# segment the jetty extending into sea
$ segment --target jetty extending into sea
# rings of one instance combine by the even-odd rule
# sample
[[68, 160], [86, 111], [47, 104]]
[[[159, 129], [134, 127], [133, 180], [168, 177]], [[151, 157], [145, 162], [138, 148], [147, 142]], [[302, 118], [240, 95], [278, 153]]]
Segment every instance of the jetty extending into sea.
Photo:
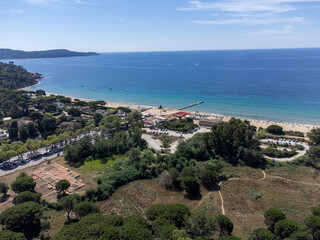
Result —
[[205, 102], [203, 101], [198, 101], [200, 102], [193, 103], [186, 106], [178, 109], [179, 110], [181, 110], [192, 107], [192, 106], [199, 105]]

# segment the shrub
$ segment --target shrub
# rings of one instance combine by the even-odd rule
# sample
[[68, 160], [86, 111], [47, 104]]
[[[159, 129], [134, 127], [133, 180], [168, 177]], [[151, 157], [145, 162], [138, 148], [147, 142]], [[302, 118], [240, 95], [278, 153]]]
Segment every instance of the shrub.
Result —
[[282, 211], [274, 208], [271, 208], [264, 213], [265, 223], [270, 231], [274, 232], [274, 226], [278, 221], [283, 220], [286, 218], [286, 217]]
[[26, 240], [25, 236], [21, 233], [18, 233], [7, 230], [0, 230], [0, 240]]
[[20, 193], [19, 194], [16, 198], [16, 202], [17, 204], [24, 203], [30, 201], [37, 202], [35, 203], [40, 203], [41, 198], [42, 194], [40, 193], [34, 193], [29, 191], [25, 191]]
[[145, 212], [145, 216], [146, 216], [148, 220], [153, 221], [159, 216], [164, 213], [164, 212], [166, 208], [166, 206], [162, 204], [155, 204], [157, 205], [153, 205], [148, 208]]
[[0, 183], [0, 193], [3, 193], [1, 194], [6, 195], [8, 190], [9, 190], [9, 186], [5, 183]]
[[25, 203], [20, 204], [8, 208], [0, 214], [0, 224], [4, 226], [6, 229], [13, 230], [22, 229], [27, 228], [29, 224], [39, 222], [39, 219], [41, 215], [41, 209], [40, 205], [34, 202], [27, 202]]
[[196, 211], [191, 214], [187, 220], [185, 226], [186, 232], [193, 237], [201, 236], [203, 237], [208, 236], [208, 237], [212, 235], [215, 230], [215, 225], [214, 220], [211, 216], [206, 215], [204, 211]]
[[281, 126], [277, 125], [272, 125], [268, 126], [266, 130], [267, 130], [267, 132], [274, 134], [278, 134], [278, 135], [282, 134], [280, 135], [284, 134], [283, 129]]
[[215, 221], [218, 227], [220, 232], [220, 236], [228, 235], [232, 235], [231, 234], [233, 230], [233, 226], [234, 227], [232, 222], [231, 221], [227, 216], [223, 215], [219, 215], [215, 217]]
[[282, 239], [289, 237], [291, 234], [299, 229], [299, 225], [296, 221], [288, 219], [278, 221], [275, 225], [274, 230], [275, 235]]
[[15, 180], [11, 185], [11, 188], [14, 192], [19, 193], [26, 191], [34, 191], [36, 184], [33, 178], [28, 176], [24, 176], [26, 177], [20, 177]]
[[274, 234], [270, 231], [266, 229], [262, 228], [257, 228], [259, 229], [254, 230], [251, 235], [249, 239], [247, 240], [276, 240], [276, 238]]
[[200, 188], [200, 184], [199, 186], [198, 181], [196, 177], [191, 176], [187, 176], [182, 179], [182, 184], [184, 189], [189, 196], [194, 196], [198, 194], [199, 194]]
[[95, 203], [91, 202], [80, 202], [82, 203], [77, 203], [74, 208], [75, 213], [80, 217], [83, 217], [89, 214], [96, 213], [100, 212], [99, 208]]

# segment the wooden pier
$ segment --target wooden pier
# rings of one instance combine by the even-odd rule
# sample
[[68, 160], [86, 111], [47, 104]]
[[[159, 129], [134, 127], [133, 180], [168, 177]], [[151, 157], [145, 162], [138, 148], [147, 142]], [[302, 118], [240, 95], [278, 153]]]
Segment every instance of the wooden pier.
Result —
[[184, 109], [192, 107], [196, 105], [199, 105], [205, 102], [203, 101], [198, 101], [200, 102], [193, 103], [184, 107], [177, 109], [180, 110], [184, 110]]

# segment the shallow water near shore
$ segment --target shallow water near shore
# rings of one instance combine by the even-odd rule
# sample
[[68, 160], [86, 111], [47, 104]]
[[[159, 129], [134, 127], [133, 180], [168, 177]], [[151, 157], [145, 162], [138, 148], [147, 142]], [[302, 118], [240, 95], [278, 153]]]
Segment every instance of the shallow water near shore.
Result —
[[39, 72], [46, 78], [42, 79], [42, 84], [30, 88], [31, 90], [42, 89], [49, 92], [76, 97], [142, 105], [163, 106], [167, 108], [179, 108], [203, 100], [203, 104], [187, 109], [191, 111], [197, 111], [251, 118], [265, 119], [275, 121], [297, 122], [315, 124], [320, 120], [320, 49], [279, 49], [277, 50], [246, 50], [212, 51], [162, 52], [118, 53], [105, 53], [98, 56], [49, 59], [36, 59], [14, 60], [15, 63], [23, 66], [31, 72]]

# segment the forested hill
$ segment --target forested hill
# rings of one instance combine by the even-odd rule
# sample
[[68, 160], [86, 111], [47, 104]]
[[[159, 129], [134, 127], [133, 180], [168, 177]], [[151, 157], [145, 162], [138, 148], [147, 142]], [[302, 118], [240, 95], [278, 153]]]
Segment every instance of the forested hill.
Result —
[[60, 49], [41, 51], [30, 51], [30, 52], [18, 50], [6, 49], [0, 48], [0, 59], [17, 59], [38, 58], [50, 58], [69, 57], [84, 56], [99, 55], [98, 53], [92, 52], [79, 52], [71, 51], [64, 49]]
[[0, 87], [4, 87], [10, 89], [15, 89], [27, 87], [33, 85], [37, 83], [37, 80], [41, 78], [41, 75], [37, 73], [34, 74], [29, 72], [21, 66], [14, 65], [13, 62], [8, 63], [10, 64], [0, 62]]

